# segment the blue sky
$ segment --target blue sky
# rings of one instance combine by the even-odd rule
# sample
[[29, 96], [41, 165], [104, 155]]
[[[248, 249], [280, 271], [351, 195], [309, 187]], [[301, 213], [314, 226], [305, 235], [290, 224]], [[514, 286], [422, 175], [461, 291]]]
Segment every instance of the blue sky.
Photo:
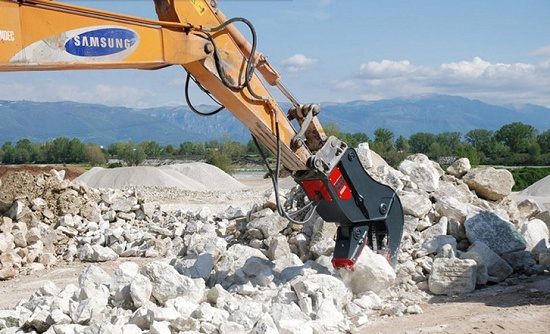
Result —
[[[258, 48], [282, 74], [284, 84], [300, 102], [343, 102], [355, 100], [372, 100], [435, 93], [457, 95], [501, 105], [531, 103], [550, 107], [550, 0], [526, 1], [486, 0], [438, 1], [303, 0], [219, 0], [219, 7], [228, 17], [239, 16], [247, 18], [255, 25], [259, 41]], [[185, 104], [183, 89], [185, 73], [180, 66], [155, 71], [119, 70], [0, 73], [0, 99], [48, 101], [68, 100], [134, 107]], [[103, 1], [89, 0], [65, 2], [155, 19], [154, 1]], [[198, 103], [208, 102], [197, 94], [192, 99]]]

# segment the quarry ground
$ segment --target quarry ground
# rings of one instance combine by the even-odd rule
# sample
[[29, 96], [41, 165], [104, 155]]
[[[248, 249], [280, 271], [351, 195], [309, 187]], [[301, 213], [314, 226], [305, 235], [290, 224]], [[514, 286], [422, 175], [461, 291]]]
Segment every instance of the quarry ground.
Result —
[[479, 289], [471, 293], [458, 296], [434, 296], [421, 305], [424, 313], [399, 317], [381, 317], [375, 315], [369, 318], [369, 323], [362, 327], [361, 333], [382, 333], [386, 334], [397, 333], [451, 333], [456, 334], [479, 333], [544, 333], [549, 331], [550, 323], [550, 275], [520, 280], [515, 285], [505, 286], [500, 285]]
[[[510, 285], [497, 285], [481, 288], [472, 293], [456, 296], [433, 296], [421, 303], [423, 313], [398, 317], [373, 313], [368, 316], [368, 322], [356, 333], [382, 333], [386, 334], [409, 333], [455, 333], [459, 334], [474, 333], [544, 333], [550, 331], [550, 273], [543, 276], [519, 278]], [[0, 309], [7, 309], [13, 307], [22, 299], [26, 299], [46, 281], [53, 281], [59, 288], [69, 284], [78, 284], [78, 276], [90, 263], [75, 262], [68, 264], [58, 264], [47, 270], [20, 276], [14, 279], [0, 282]], [[137, 258], [124, 258], [114, 261], [93, 264], [112, 274], [119, 264], [125, 261], [132, 261], [142, 265], [155, 259]], [[254, 189], [263, 190], [270, 188], [270, 181], [241, 174], [238, 180]], [[0, 166], [0, 180], [6, 173], [18, 170], [25, 170], [35, 174], [51, 170], [52, 166], [34, 166], [14, 167]], [[66, 178], [73, 179], [86, 170], [79, 167], [62, 168], [67, 170]], [[190, 194], [188, 198], [181, 198], [182, 201], [196, 201], [196, 197]]]

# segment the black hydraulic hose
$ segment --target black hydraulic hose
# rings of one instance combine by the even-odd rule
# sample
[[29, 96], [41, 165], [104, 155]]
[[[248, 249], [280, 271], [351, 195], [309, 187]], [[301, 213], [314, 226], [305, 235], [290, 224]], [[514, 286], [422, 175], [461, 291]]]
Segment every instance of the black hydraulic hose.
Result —
[[[185, 98], [189, 108], [195, 113], [201, 116], [211, 116], [216, 114], [226, 108], [218, 102], [219, 101], [214, 100], [209, 92], [193, 78], [192, 77], [188, 72], [185, 84]], [[192, 103], [190, 99], [189, 92], [189, 83], [192, 78], [194, 82], [195, 82], [200, 89], [204, 92], [215, 102], [221, 106], [217, 109], [213, 111], [209, 112], [202, 112], [195, 108]]]
[[[214, 47], [213, 53], [215, 66], [222, 83], [227, 87], [234, 90], [241, 90], [246, 87], [253, 97], [260, 100], [266, 100], [266, 98], [259, 95], [254, 92], [250, 84], [250, 81], [254, 72], [255, 68], [253, 64], [253, 58], [256, 51], [257, 43], [257, 37], [255, 29], [252, 23], [244, 18], [236, 17], [227, 20], [227, 21], [216, 27], [205, 30], [206, 35]], [[252, 35], [252, 42], [250, 55], [247, 60], [246, 64], [244, 82], [237, 85], [234, 85], [227, 80], [227, 75], [222, 65], [221, 59], [219, 55], [218, 49], [211, 34], [207, 31], [214, 32], [220, 31], [228, 25], [236, 22], [243, 22], [248, 26]]]
[[[275, 172], [268, 164], [267, 159], [260, 146], [256, 138], [257, 137], [252, 136], [254, 142], [268, 170], [270, 177], [272, 181], [275, 194], [276, 204], [277, 210], [280, 215], [295, 224], [304, 224], [309, 221], [312, 217], [315, 211], [316, 205], [312, 200], [306, 205], [295, 212], [289, 214], [289, 213], [285, 211], [280, 201], [279, 196], [279, 169], [281, 157], [281, 146], [280, 135], [277, 115], [276, 118], [276, 125], [277, 149]], [[296, 215], [309, 208], [310, 210], [306, 215], [306, 217], [302, 220], [296, 220], [289, 215]]]

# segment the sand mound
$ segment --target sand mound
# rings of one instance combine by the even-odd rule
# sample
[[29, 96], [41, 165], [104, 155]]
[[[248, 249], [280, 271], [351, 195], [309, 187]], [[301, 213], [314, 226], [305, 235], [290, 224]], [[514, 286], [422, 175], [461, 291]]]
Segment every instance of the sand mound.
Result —
[[82, 182], [93, 188], [120, 188], [133, 185], [152, 186], [177, 187], [186, 190], [198, 191], [209, 190], [206, 186], [176, 171], [166, 170], [153, 167], [124, 167], [109, 169], [95, 167], [74, 180], [76, 182]]
[[204, 185], [209, 190], [237, 190], [244, 189], [246, 186], [235, 179], [220, 169], [212, 165], [199, 162], [178, 164], [161, 166], [160, 169], [166, 172], [173, 170], [178, 172]]
[[550, 175], [536, 182], [530, 186], [519, 192], [518, 193], [519, 195], [532, 196], [541, 196], [546, 197], [550, 196]]

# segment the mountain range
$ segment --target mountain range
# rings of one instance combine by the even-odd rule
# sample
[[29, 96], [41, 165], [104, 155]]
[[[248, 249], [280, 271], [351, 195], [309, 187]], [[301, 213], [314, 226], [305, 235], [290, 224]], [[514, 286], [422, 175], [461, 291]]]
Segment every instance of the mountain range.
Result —
[[[57, 102], [4, 101], [0, 99], [0, 144], [9, 141], [16, 142], [24, 137], [34, 142], [47, 142], [59, 137], [78, 138], [84, 142], [92, 142], [103, 145], [121, 141], [135, 141], [152, 140], [163, 145], [171, 144], [176, 145], [186, 141], [191, 142], [229, 139], [244, 142], [251, 138], [247, 129], [229, 112], [225, 111], [210, 117], [202, 117], [195, 114], [186, 106], [145, 108], [141, 109], [62, 101]], [[498, 130], [504, 125], [517, 122], [531, 125], [541, 132], [550, 129], [550, 108], [536, 105], [509, 106], [498, 106], [458, 96], [442, 95], [422, 95], [409, 98], [397, 98], [374, 101], [355, 101], [344, 103], [321, 103], [321, 112], [319, 118], [323, 124], [335, 123], [341, 132], [350, 133], [362, 132], [374, 139], [374, 131], [379, 128], [384, 128], [393, 132], [396, 138], [401, 135], [407, 138], [412, 134], [422, 132], [437, 134], [450, 131], [459, 132], [463, 135], [474, 129]], [[288, 103], [281, 103], [282, 108], [289, 108]], [[205, 109], [214, 108], [209, 106], [201, 106]]]

